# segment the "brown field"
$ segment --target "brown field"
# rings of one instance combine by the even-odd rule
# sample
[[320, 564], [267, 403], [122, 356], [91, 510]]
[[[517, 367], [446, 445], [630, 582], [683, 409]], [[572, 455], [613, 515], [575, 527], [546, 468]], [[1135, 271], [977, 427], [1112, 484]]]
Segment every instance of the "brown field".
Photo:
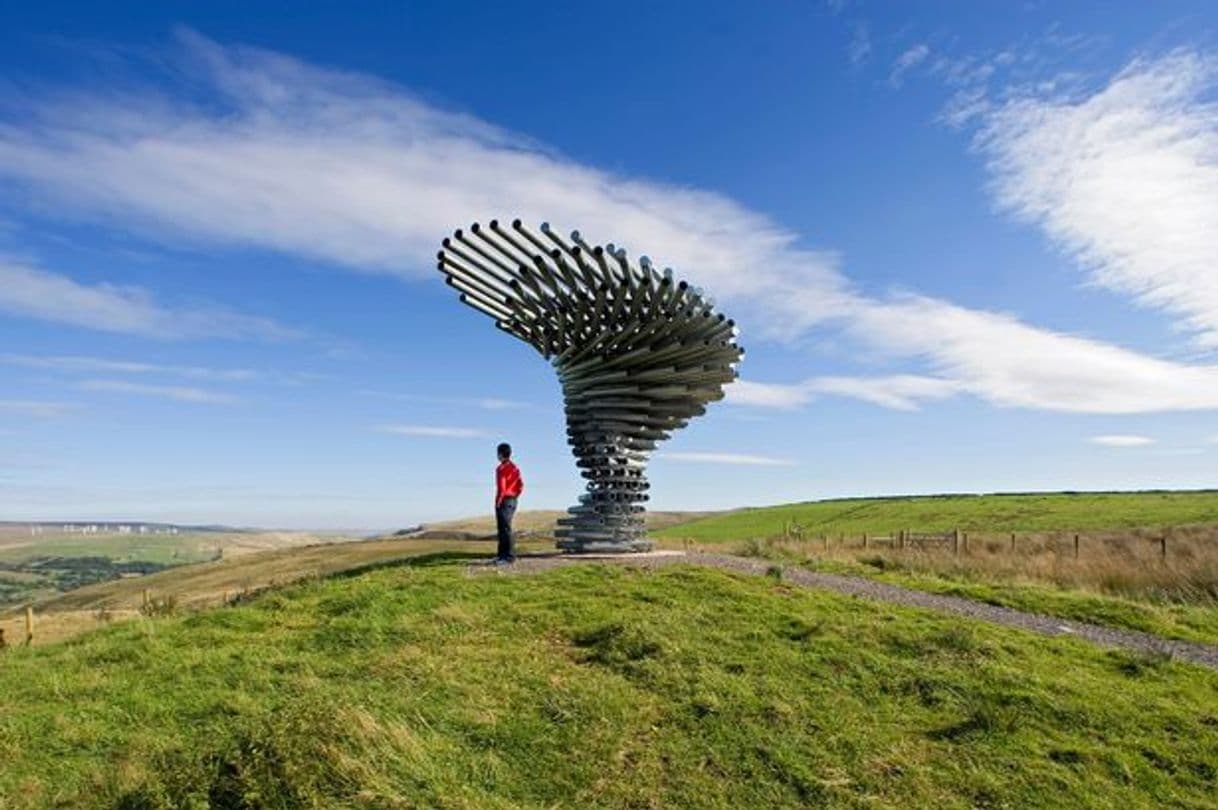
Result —
[[817, 560], [862, 561], [879, 570], [901, 570], [962, 581], [1004, 583], [1046, 583], [1065, 589], [1079, 589], [1155, 602], [1218, 603], [1218, 547], [1213, 526], [1185, 526], [1168, 529], [1142, 529], [1095, 532], [1058, 532], [986, 534], [965, 533], [957, 547], [950, 540], [899, 547], [897, 537], [871, 538], [831, 536], [805, 539], [782, 537], [743, 541], [737, 551]]

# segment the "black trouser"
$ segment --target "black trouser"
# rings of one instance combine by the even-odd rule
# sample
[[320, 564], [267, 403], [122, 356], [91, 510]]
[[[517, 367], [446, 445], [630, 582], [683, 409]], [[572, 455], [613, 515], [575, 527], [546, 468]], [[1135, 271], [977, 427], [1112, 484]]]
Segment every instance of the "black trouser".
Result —
[[515, 497], [505, 497], [496, 509], [496, 516], [498, 540], [498, 551], [497, 556], [501, 559], [515, 559], [515, 552], [511, 524], [516, 508], [517, 502]]

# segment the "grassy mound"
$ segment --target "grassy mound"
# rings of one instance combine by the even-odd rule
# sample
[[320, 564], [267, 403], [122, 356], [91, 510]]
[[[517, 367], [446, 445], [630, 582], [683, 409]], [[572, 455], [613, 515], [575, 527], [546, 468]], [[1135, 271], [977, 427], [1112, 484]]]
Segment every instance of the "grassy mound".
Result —
[[698, 806], [1211, 806], [1218, 765], [1218, 673], [1154, 658], [1102, 651], [1069, 639], [1051, 640], [920, 612], [792, 588], [779, 580], [677, 566], [647, 571], [588, 565], [533, 575], [472, 577], [452, 554], [286, 588], [235, 606], [177, 618], [143, 619], [44, 648], [9, 650], [0, 660], [0, 793], [13, 807], [381, 807]]

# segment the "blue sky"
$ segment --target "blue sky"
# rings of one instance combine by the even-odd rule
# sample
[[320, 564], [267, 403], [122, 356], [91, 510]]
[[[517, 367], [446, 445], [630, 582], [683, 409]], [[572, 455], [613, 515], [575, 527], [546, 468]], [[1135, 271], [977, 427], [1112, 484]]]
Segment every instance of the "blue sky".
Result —
[[318, 528], [376, 528], [487, 510], [495, 442], [512, 440], [526, 479], [525, 507], [563, 508], [582, 485], [565, 445], [558, 386], [546, 362], [455, 301], [433, 268], [437, 244], [451, 229], [495, 217], [543, 221], [645, 254], [708, 290], [739, 324], [748, 355], [727, 398], [661, 448], [650, 467], [655, 508], [713, 508], [859, 494], [1214, 486], [1218, 466], [1218, 131], [1218, 14], [1210, 3], [886, 3], [843, 0], [822, 3], [578, 4], [329, 3], [6, 4], [0, 11], [0, 519], [136, 518]]

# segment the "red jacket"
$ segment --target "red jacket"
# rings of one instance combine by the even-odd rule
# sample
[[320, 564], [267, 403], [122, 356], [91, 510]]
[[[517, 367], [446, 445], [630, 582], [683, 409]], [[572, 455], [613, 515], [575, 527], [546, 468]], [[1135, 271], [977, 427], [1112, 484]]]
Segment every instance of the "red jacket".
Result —
[[496, 490], [495, 507], [499, 507], [504, 499], [508, 497], [519, 497], [523, 490], [523, 481], [518, 467], [510, 460], [505, 460], [498, 465], [496, 472]]

